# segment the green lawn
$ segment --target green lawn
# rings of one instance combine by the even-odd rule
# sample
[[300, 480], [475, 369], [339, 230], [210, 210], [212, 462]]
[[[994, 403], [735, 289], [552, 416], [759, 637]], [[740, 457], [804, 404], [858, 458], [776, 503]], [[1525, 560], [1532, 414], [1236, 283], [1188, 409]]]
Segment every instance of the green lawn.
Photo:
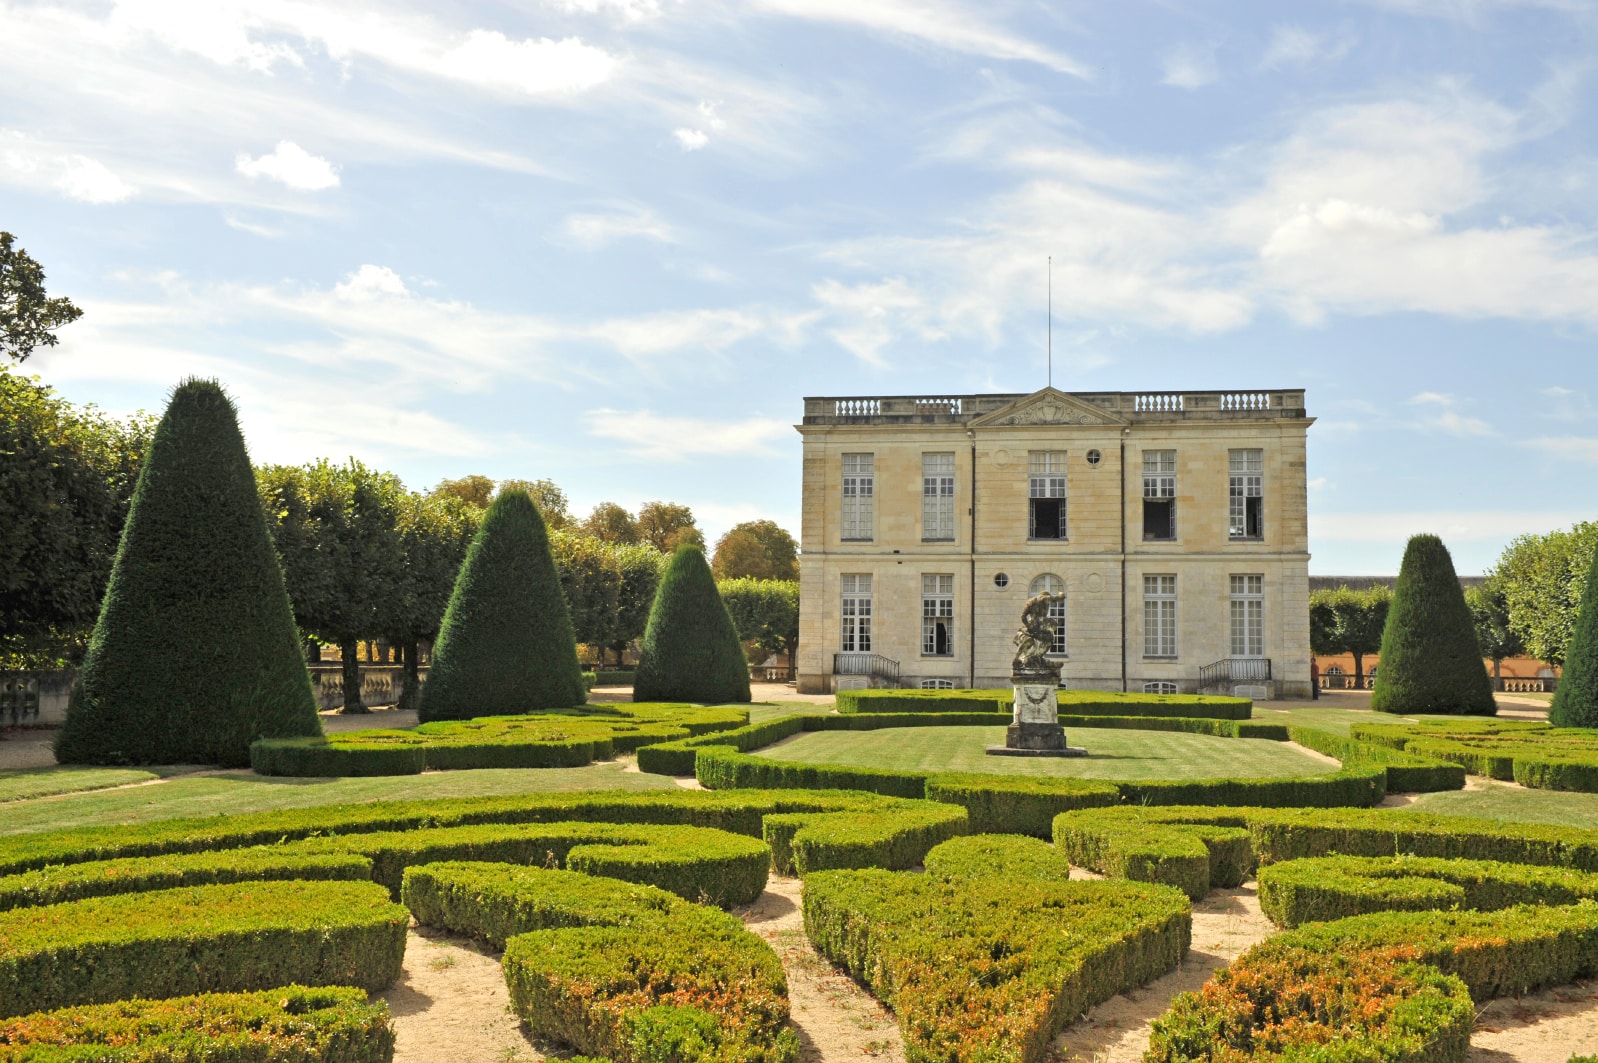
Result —
[[76, 767], [45, 767], [0, 772], [0, 802], [9, 802], [54, 795], [96, 790], [152, 781], [173, 773], [176, 769], [151, 769]]
[[919, 771], [944, 771], [1068, 776], [1122, 780], [1309, 775], [1336, 771], [1338, 766], [1306, 755], [1282, 743], [1264, 740], [1241, 740], [1171, 732], [1082, 728], [1067, 729], [1069, 743], [1089, 749], [1089, 756], [1080, 758], [1023, 758], [986, 756], [985, 747], [1005, 743], [1005, 727], [950, 726], [889, 729], [867, 732], [811, 732], [756, 754], [788, 761]]
[[1484, 780], [1472, 780], [1481, 785], [1480, 789], [1423, 794], [1405, 810], [1410, 811], [1592, 828], [1598, 828], [1598, 794], [1530, 789]]
[[82, 826], [120, 824], [179, 817], [245, 813], [276, 809], [383, 800], [515, 795], [538, 792], [613, 789], [671, 789], [675, 784], [666, 777], [623, 771], [621, 762], [610, 762], [569, 769], [483, 769], [372, 778], [321, 779], [264, 777], [245, 771], [179, 778], [157, 785], [39, 800], [10, 802], [0, 820], [0, 835]]
[[751, 724], [763, 723], [772, 719], [793, 715], [826, 715], [834, 712], [834, 705], [830, 703], [821, 704], [799, 701], [785, 702], [784, 701], [754, 703], [748, 706]]

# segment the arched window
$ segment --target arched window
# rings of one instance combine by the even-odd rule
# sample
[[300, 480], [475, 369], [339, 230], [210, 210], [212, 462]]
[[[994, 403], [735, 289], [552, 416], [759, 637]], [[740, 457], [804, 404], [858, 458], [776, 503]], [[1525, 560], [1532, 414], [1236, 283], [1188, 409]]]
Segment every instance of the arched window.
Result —
[[1029, 597], [1044, 593], [1062, 595], [1060, 599], [1052, 604], [1049, 615], [1055, 624], [1054, 642], [1050, 655], [1067, 655], [1066, 608], [1067, 603], [1064, 597], [1066, 586], [1062, 578], [1053, 574], [1042, 574], [1032, 581], [1028, 590]]

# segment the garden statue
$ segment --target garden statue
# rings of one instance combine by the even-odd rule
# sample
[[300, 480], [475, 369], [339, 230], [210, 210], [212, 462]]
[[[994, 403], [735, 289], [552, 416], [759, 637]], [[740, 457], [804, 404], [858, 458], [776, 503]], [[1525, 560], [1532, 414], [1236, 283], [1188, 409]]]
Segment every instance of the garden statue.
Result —
[[1080, 756], [1086, 753], [1084, 749], [1067, 746], [1063, 729], [1058, 720], [1058, 688], [1062, 663], [1050, 658], [1057, 626], [1050, 610], [1065, 597], [1059, 594], [1041, 593], [1029, 599], [1023, 608], [1021, 628], [1013, 638], [1017, 651], [1012, 663], [1014, 710], [1005, 745], [987, 747], [988, 754], [1014, 756]]

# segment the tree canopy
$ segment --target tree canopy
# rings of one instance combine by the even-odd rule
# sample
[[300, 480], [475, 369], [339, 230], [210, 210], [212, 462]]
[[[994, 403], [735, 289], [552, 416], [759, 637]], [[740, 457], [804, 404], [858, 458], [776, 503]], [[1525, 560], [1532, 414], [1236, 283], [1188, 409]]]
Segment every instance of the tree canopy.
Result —
[[1465, 589], [1465, 598], [1472, 615], [1474, 627], [1483, 656], [1492, 661], [1495, 677], [1500, 674], [1502, 659], [1525, 654], [1524, 642], [1511, 625], [1507, 598], [1501, 586], [1493, 579], [1482, 585]]
[[641, 541], [638, 522], [624, 507], [612, 502], [600, 502], [582, 523], [582, 530], [584, 534], [608, 543], [635, 544]]
[[10, 232], [0, 232], [0, 353], [20, 363], [25, 360], [40, 346], [53, 346], [59, 343], [55, 331], [81, 317], [82, 311], [65, 297], [49, 297], [44, 285], [45, 276], [42, 266], [22, 248], [15, 246], [15, 237]]
[[141, 463], [155, 426], [155, 418], [142, 413], [126, 419], [111, 418], [91, 406], [75, 406], [41, 383], [0, 364], [0, 520], [0, 661], [15, 667], [53, 667], [78, 661], [97, 617]]
[[772, 520], [758, 520], [737, 524], [717, 541], [712, 564], [717, 579], [751, 578], [761, 580], [798, 580], [798, 544], [791, 535]]
[[694, 545], [704, 548], [704, 535], [696, 525], [691, 508], [685, 505], [658, 501], [646, 502], [640, 509], [637, 518], [638, 531], [641, 541], [666, 554], [673, 553], [679, 545]]
[[501, 480], [498, 486], [499, 493], [518, 490], [527, 493], [539, 510], [547, 528], [551, 530], [566, 529], [574, 523], [569, 508], [569, 501], [565, 493], [559, 486], [549, 479], [526, 480], [521, 478]]
[[1598, 521], [1580, 522], [1571, 528], [1521, 536], [1509, 543], [1489, 577], [1502, 590], [1510, 617], [1510, 627], [1523, 643], [1527, 654], [1556, 666], [1564, 662], [1593, 558], [1598, 551]]
[[178, 386], [157, 429], [140, 472], [102, 608], [55, 753], [62, 763], [218, 763], [229, 767], [249, 764], [249, 744], [258, 737], [317, 736], [321, 728], [282, 575], [268, 532], [234, 406], [214, 381], [188, 380]]
[[788, 652], [791, 672], [796, 663], [799, 632], [799, 585], [797, 581], [762, 580], [747, 578], [718, 581], [717, 587], [742, 640], [755, 642], [766, 653]]
[[473, 474], [457, 479], [444, 479], [428, 493], [433, 496], [451, 496], [485, 510], [492, 501], [496, 485], [492, 478], [479, 474]]
[[1550, 709], [1550, 722], [1560, 727], [1598, 727], [1598, 554], [1595, 554], [1584, 584], [1578, 615], [1566, 647], [1565, 666]]

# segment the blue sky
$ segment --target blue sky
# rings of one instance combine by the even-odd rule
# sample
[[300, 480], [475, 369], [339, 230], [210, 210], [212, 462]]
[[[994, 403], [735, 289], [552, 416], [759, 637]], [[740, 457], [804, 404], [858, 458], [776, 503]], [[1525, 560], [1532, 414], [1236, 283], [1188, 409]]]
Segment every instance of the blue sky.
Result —
[[26, 363], [72, 398], [117, 410], [158, 409], [173, 382], [194, 373], [221, 377], [236, 395], [257, 462], [355, 455], [421, 486], [468, 473], [557, 480], [581, 512], [600, 500], [688, 502], [713, 536], [740, 519], [772, 516], [797, 532], [801, 396], [1028, 391], [1044, 383], [1044, 261], [1054, 256], [1055, 384], [1077, 390], [1303, 387], [1318, 423], [1310, 432], [1313, 573], [1391, 573], [1410, 532], [1442, 533], [1466, 573], [1486, 568], [1510, 536], [1598, 517], [1598, 0], [1366, 0], [1362, 2], [1025, 2], [1006, 0], [550, 0], [375, 5], [358, 0], [120, 0], [0, 3], [0, 223], [48, 267], [50, 286], [87, 310], [58, 346]]

